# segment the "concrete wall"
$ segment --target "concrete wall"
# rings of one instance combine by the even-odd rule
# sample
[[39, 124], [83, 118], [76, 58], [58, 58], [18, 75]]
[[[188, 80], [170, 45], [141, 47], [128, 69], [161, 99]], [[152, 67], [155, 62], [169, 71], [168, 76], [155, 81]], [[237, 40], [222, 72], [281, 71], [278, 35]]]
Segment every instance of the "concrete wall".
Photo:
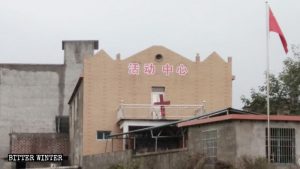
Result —
[[89, 155], [83, 157], [83, 169], [107, 169], [115, 165], [120, 165], [129, 167], [134, 168], [134, 166], [140, 169], [181, 169], [186, 168], [189, 159], [189, 155], [187, 151], [177, 151], [165, 153], [160, 153], [144, 155], [140, 155], [138, 156], [132, 155], [131, 151], [120, 151], [122, 152], [117, 152], [105, 153], [97, 155]]
[[70, 153], [69, 158], [72, 165], [82, 166], [82, 155], [83, 137], [82, 138], [83, 125], [83, 83], [81, 83], [81, 78], [78, 82], [78, 87], [77, 91], [74, 95], [70, 103], [69, 123], [70, 125], [69, 135], [70, 139]]
[[94, 155], [83, 156], [83, 163], [82, 168], [85, 169], [107, 169], [111, 166], [115, 164], [121, 164], [125, 165], [131, 161], [132, 157], [132, 152], [130, 151], [119, 151], [121, 152], [116, 152], [106, 153]]
[[[82, 63], [83, 57], [93, 55], [94, 49], [97, 49], [97, 42], [93, 41], [64, 41], [63, 46], [65, 58], [65, 65], [24, 65], [20, 64], [0, 65], [0, 149], [0, 158], [6, 157], [9, 152], [9, 132], [28, 132], [32, 133], [47, 132], [55, 132], [55, 116], [62, 115], [67, 115], [68, 107], [66, 103], [69, 98], [70, 94], [73, 89], [82, 69]], [[4, 162], [0, 160], [0, 168], [3, 168]]]
[[187, 168], [188, 162], [190, 162], [190, 157], [188, 153], [188, 151], [180, 151], [176, 152], [172, 152], [160, 153], [149, 155], [144, 155], [136, 156], [133, 158], [134, 164], [136, 164], [138, 165], [140, 169], [182, 169]]
[[190, 127], [188, 130], [188, 148], [191, 152], [192, 153], [198, 153], [205, 154], [205, 152], [203, 152], [202, 139], [203, 139], [202, 132], [213, 130], [217, 130], [217, 156], [218, 160], [225, 161], [231, 161], [229, 162], [235, 161], [236, 153], [236, 133], [234, 124], [230, 122], [222, 122], [218, 123], [204, 125]]
[[[266, 149], [265, 134], [266, 136], [265, 130], [267, 127], [267, 123], [263, 121], [254, 121], [256, 122], [250, 121], [235, 121], [236, 141], [236, 152], [237, 158], [242, 156], [244, 155], [253, 156], [257, 156], [266, 157]], [[271, 121], [270, 126], [272, 128], [295, 128], [296, 155], [296, 162], [298, 162], [297, 160], [300, 159], [300, 123], [298, 122], [279, 122]]]
[[26, 164], [26, 168], [38, 168], [36, 169], [41, 168], [47, 168], [51, 167], [51, 163], [52, 165], [54, 164], [56, 166], [61, 166], [61, 163], [57, 163], [45, 162], [27, 162]]
[[63, 112], [64, 115], [68, 115], [69, 105], [68, 107], [68, 102], [76, 84], [79, 78], [83, 73], [83, 62], [84, 58], [87, 58], [94, 55], [94, 50], [99, 48], [98, 47], [98, 41], [64, 41], [63, 43], [63, 47], [65, 59], [65, 86], [63, 91], [59, 91], [64, 94], [63, 107], [59, 112]]

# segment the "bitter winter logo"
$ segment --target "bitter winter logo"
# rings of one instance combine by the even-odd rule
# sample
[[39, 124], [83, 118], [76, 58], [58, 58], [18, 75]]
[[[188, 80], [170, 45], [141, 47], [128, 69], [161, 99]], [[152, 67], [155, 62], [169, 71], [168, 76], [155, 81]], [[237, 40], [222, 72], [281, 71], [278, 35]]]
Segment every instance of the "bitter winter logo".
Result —
[[63, 160], [63, 155], [61, 154], [8, 154], [8, 161], [13, 162], [62, 162]]

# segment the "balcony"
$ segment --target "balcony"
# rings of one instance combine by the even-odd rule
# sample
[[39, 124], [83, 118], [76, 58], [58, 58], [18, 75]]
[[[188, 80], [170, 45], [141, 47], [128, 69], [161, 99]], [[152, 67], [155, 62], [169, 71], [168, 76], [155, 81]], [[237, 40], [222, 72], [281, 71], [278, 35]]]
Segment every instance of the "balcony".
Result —
[[[123, 120], [127, 119], [134, 120], [144, 120], [142, 119], [149, 120], [157, 120], [162, 119], [173, 120], [177, 120], [190, 117], [201, 114], [205, 112], [204, 106], [202, 105], [164, 105], [140, 104], [120, 104], [120, 105], [117, 110], [117, 116], [118, 120]], [[165, 116], [160, 115], [163, 107], [165, 114]]]

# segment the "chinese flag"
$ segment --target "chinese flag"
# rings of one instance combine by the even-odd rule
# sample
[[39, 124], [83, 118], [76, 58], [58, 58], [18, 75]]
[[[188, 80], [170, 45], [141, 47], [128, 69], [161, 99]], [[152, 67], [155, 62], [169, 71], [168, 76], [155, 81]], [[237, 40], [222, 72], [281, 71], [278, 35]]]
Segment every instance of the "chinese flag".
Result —
[[276, 19], [273, 14], [270, 8], [269, 9], [269, 31], [271, 31], [277, 33], [278, 33], [282, 43], [284, 49], [287, 54], [288, 52], [287, 43], [285, 38], [278, 23], [277, 23]]

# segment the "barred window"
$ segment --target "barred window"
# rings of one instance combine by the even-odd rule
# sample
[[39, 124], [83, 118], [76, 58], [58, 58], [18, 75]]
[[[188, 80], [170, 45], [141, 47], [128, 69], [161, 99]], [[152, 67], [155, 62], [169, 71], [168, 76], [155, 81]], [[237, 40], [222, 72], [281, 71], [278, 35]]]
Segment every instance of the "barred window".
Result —
[[203, 153], [209, 158], [216, 158], [217, 156], [217, 130], [210, 130], [208, 131], [204, 131], [201, 133], [202, 137], [201, 140], [203, 149]]
[[[295, 163], [295, 129], [293, 128], [270, 128], [270, 138], [271, 150], [270, 152], [271, 158], [270, 158], [273, 163]], [[267, 158], [268, 156], [268, 151], [267, 153], [268, 147], [268, 131], [266, 127], [266, 154]]]

